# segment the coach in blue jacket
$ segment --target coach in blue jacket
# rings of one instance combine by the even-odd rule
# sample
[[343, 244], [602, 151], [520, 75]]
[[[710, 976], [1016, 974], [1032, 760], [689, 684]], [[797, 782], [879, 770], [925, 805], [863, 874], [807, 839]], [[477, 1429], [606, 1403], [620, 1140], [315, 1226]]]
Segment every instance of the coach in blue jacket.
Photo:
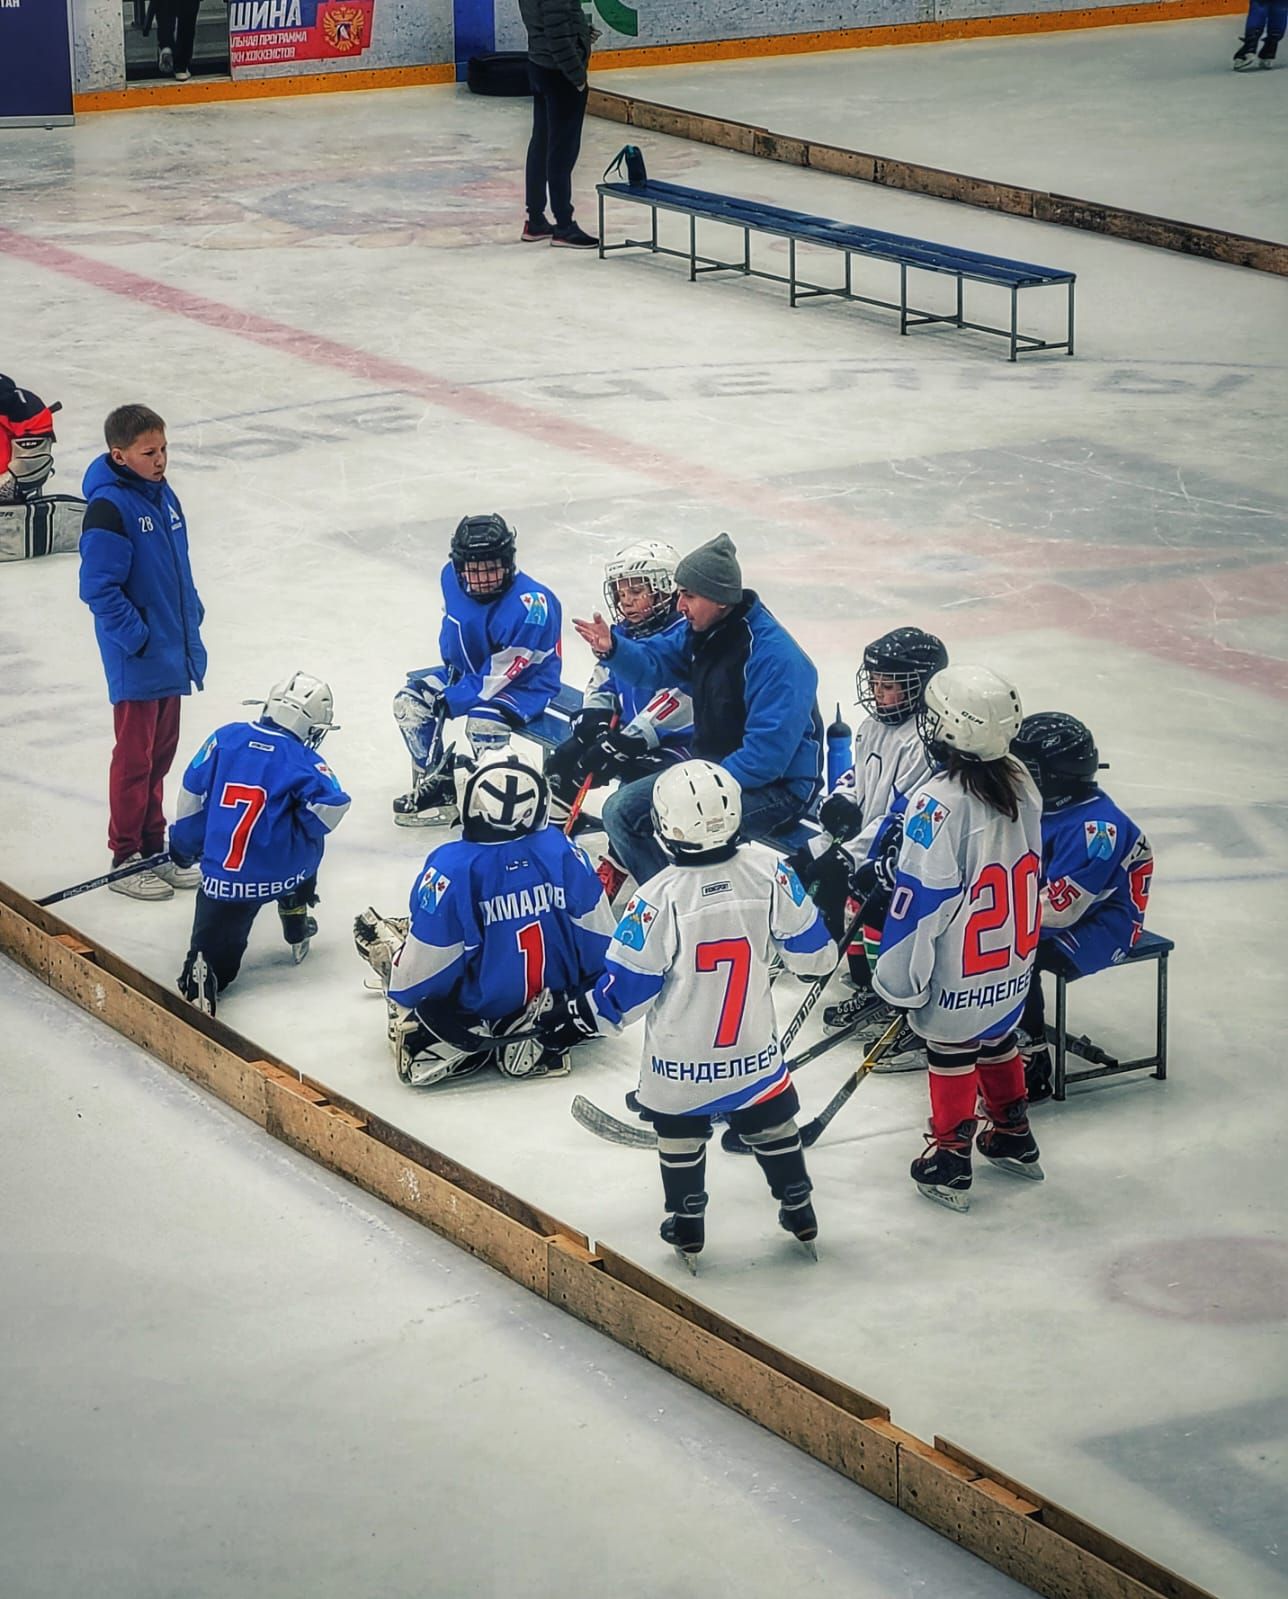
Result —
[[[752, 591], [744, 589], [734, 543], [724, 532], [680, 560], [676, 573], [678, 606], [689, 626], [671, 634], [632, 639], [597, 614], [591, 622], [575, 621], [578, 632], [601, 658], [610, 660], [615, 674], [646, 692], [679, 685], [691, 694], [694, 706], [693, 756], [719, 763], [737, 779], [743, 791], [743, 832], [753, 838], [771, 834], [801, 817], [821, 789], [822, 721], [816, 704], [817, 668]], [[669, 863], [656, 840], [651, 821], [652, 776], [622, 785], [605, 804], [604, 821], [614, 855], [640, 884]], [[605, 740], [620, 743], [633, 735], [613, 732]]]
[[[167, 449], [164, 420], [144, 405], [128, 405], [111, 412], [104, 425], [108, 450], [88, 467], [82, 489], [88, 503], [81, 540], [80, 596], [92, 612], [114, 717], [116, 739], [109, 777], [109, 843], [114, 867], [164, 849], [163, 785], [178, 743], [180, 698], [203, 684], [207, 655], [199, 633], [204, 612], [191, 572], [186, 524], [178, 497], [166, 479]], [[155, 872], [145, 872], [111, 886], [140, 900], [170, 898], [175, 887], [196, 888], [200, 873], [166, 863]]]

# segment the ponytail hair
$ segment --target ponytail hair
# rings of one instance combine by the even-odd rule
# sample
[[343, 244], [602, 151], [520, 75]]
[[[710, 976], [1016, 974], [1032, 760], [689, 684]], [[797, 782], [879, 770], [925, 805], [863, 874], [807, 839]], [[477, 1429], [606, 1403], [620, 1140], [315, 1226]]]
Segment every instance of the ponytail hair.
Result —
[[1024, 787], [1023, 768], [1017, 760], [1009, 756], [986, 762], [966, 759], [954, 751], [948, 749], [944, 763], [945, 773], [950, 780], [958, 782], [968, 793], [1014, 821], [1018, 819], [1019, 799]]

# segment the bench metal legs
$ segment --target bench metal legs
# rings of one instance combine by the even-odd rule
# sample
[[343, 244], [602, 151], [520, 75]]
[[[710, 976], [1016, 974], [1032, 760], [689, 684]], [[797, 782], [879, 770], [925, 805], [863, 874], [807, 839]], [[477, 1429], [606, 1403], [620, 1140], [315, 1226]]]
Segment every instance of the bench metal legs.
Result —
[[[1147, 1070], [1158, 1080], [1166, 1080], [1168, 1047], [1168, 958], [1170, 952], [1165, 950], [1157, 956], [1155, 992], [1156, 1010], [1155, 1049], [1153, 1055], [1122, 1061], [1109, 1054], [1085, 1036], [1069, 1041], [1067, 1030], [1067, 979], [1056, 974], [1055, 1026], [1047, 1029], [1048, 1039], [1053, 1047], [1053, 1077], [1054, 1099], [1062, 1102], [1066, 1097], [1066, 1084]], [[1067, 1067], [1067, 1056], [1070, 1049], [1091, 1064], [1087, 1068], [1070, 1072]]]

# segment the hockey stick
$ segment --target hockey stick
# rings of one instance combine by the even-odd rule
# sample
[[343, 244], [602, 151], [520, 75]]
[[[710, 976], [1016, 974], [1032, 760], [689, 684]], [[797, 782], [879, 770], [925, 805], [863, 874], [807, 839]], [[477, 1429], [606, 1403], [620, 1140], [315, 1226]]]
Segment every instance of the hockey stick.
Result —
[[149, 871], [167, 863], [171, 858], [168, 852], [163, 851], [146, 858], [126, 864], [86, 881], [34, 901], [37, 906], [48, 906], [99, 888]]
[[803, 1147], [810, 1147], [815, 1143], [838, 1112], [854, 1093], [862, 1081], [873, 1069], [876, 1063], [893, 1044], [904, 1024], [904, 1015], [901, 1011], [870, 1048], [865, 1058], [820, 1113], [801, 1129], [801, 1139]]
[[[596, 774], [592, 771], [587, 773], [576, 794], [563, 827], [564, 835], [569, 838], [573, 837], [577, 821], [586, 798], [595, 780]], [[619, 714], [615, 711], [611, 715], [607, 731], [612, 731], [618, 726]]]
[[[656, 1135], [651, 1128], [636, 1128], [613, 1116], [579, 1094], [572, 1101], [571, 1114], [585, 1128], [597, 1136], [629, 1147], [656, 1148]], [[780, 1048], [784, 1055], [804, 1024], [840, 963], [840, 955], [832, 969], [815, 980], [781, 1038]], [[794, 1071], [848, 1038], [854, 1029], [838, 1031], [819, 1041], [801, 1054], [796, 1060], [787, 1063], [789, 1071]], [[844, 931], [839, 948], [843, 951], [861, 922], [862, 914], [859, 910]], [[739, 1143], [738, 1153], [748, 1152]], [[722, 1147], [735, 1148], [731, 1143]]]

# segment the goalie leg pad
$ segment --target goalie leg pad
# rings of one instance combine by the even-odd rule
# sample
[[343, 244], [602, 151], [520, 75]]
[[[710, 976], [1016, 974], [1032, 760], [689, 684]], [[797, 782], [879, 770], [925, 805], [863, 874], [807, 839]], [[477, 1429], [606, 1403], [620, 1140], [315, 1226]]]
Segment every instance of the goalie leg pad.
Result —
[[442, 754], [441, 744], [445, 713], [441, 695], [446, 685], [444, 676], [434, 672], [410, 674], [406, 684], [394, 696], [393, 713], [413, 762], [420, 772], [437, 764]]
[[448, 1079], [469, 1075], [485, 1066], [491, 1057], [485, 1053], [471, 1053], [446, 1042], [425, 1026], [415, 1013], [388, 1001], [388, 1036], [399, 1079], [410, 1087], [426, 1087]]

